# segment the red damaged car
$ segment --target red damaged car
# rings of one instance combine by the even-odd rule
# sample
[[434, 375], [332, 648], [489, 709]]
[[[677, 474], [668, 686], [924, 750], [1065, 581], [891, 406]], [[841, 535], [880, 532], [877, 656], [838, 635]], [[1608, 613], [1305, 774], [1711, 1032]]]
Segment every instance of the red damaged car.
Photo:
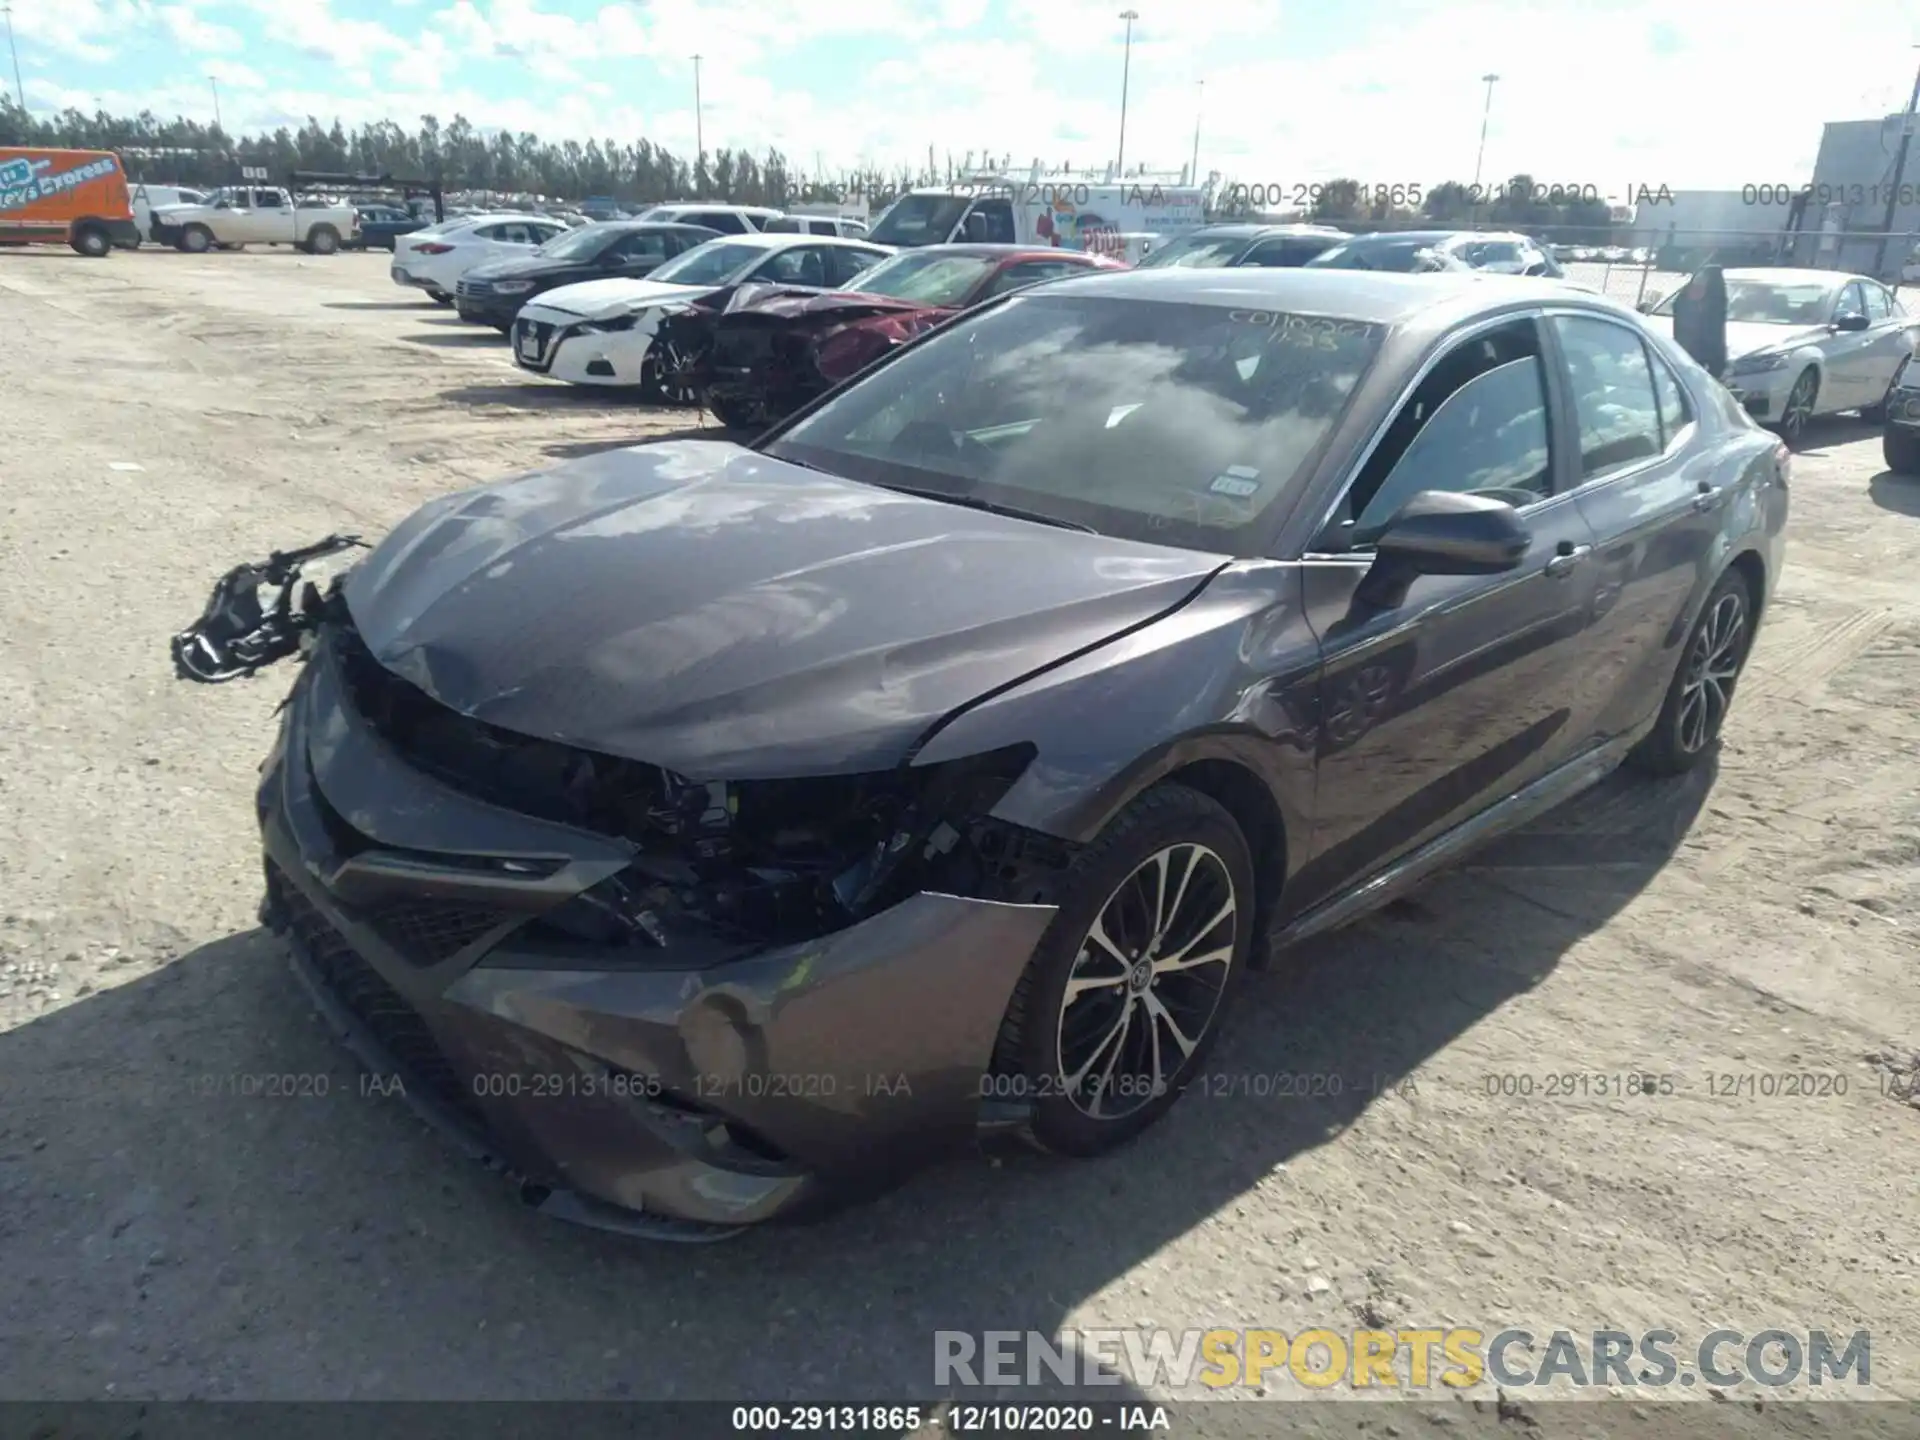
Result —
[[1015, 289], [1085, 271], [1127, 268], [1124, 264], [1092, 253], [1015, 245], [962, 243], [917, 247], [887, 259], [857, 278], [860, 289], [827, 293], [774, 290], [743, 295], [715, 323], [701, 378], [704, 405], [722, 424], [739, 429], [770, 425], [901, 344], [965, 309]]

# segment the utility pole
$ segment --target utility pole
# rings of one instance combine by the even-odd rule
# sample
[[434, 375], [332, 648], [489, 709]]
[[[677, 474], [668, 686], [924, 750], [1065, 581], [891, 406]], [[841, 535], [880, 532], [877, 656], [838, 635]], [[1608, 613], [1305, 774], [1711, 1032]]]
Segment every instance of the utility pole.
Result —
[[20, 108], [24, 114], [27, 110], [21, 78], [20, 66], [12, 21], [12, 7], [11, 0], [5, 0], [0, 5], [0, 14], [6, 17], [9, 44], [16, 87], [16, 94]]
[[211, 89], [215, 114], [216, 129], [224, 130], [221, 116], [220, 103], [217, 79], [209, 74], [208, 78]]
[[1907, 160], [1915, 128], [1916, 109], [1920, 109], [1920, 70], [1916, 70], [1914, 85], [1904, 117], [1901, 136], [1894, 160], [1892, 182], [1889, 186], [1886, 205], [1872, 273], [1876, 279], [1884, 278], [1886, 250], [1895, 219]]
[[696, 162], [695, 169], [697, 198], [704, 198], [704, 185], [701, 181], [704, 175], [704, 150], [702, 108], [700, 76], [701, 55], [695, 53], [692, 57], [694, 72], [694, 80], [696, 115]]
[[1204, 79], [1198, 83], [1198, 97], [1196, 103], [1196, 117], [1192, 155], [1189, 177], [1189, 184], [1198, 185], [1198, 156], [1202, 118], [1204, 107]]
[[1483, 112], [1483, 120], [1474, 174], [1473, 187], [1475, 192], [1474, 199], [1477, 206], [1490, 112], [1494, 84], [1500, 79], [1499, 75], [1489, 72], [1481, 77], [1487, 88]]
[[1125, 45], [1123, 57], [1123, 86], [1120, 112], [1119, 141], [1116, 165], [1116, 179], [1124, 177], [1124, 151], [1130, 65], [1131, 32], [1133, 23], [1140, 17], [1134, 9], [1127, 9], [1118, 16], [1126, 22]]

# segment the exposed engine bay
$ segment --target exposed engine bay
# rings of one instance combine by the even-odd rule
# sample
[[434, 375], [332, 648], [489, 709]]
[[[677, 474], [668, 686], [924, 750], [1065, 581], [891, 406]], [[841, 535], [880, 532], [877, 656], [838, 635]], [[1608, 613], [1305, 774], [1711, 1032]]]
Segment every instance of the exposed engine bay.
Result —
[[[323, 646], [338, 665], [355, 711], [410, 765], [453, 789], [516, 812], [624, 839], [641, 852], [627, 870], [536, 920], [546, 935], [592, 947], [667, 948], [690, 924], [746, 946], [787, 943], [832, 933], [923, 888], [984, 898], [1045, 904], [1050, 880], [1072, 858], [1069, 844], [992, 820], [988, 813], [1032, 758], [1025, 745], [938, 766], [805, 778], [703, 783], [646, 763], [506, 730], [454, 710], [383, 666], [360, 639], [341, 594], [343, 574], [323, 592], [309, 582], [298, 605], [292, 599], [302, 564], [359, 542], [339, 535], [223, 576], [201, 620], [173, 641], [181, 676], [209, 683], [249, 674], [308, 647]], [[262, 607], [255, 592], [265, 582], [280, 587], [274, 604]]]

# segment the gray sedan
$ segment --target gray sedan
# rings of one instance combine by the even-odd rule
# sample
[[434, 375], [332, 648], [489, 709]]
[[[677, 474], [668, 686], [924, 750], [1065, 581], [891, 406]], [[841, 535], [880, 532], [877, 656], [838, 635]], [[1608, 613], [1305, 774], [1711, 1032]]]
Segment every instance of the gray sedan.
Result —
[[1245, 973], [1281, 947], [1344, 924], [1626, 762], [1670, 777], [1710, 757], [1782, 562], [1788, 450], [1630, 309], [1550, 281], [1468, 273], [1395, 274], [1302, 268], [1101, 272], [1024, 289], [931, 330], [749, 444], [677, 439], [606, 453], [430, 502], [307, 612], [315, 635], [257, 792], [268, 904], [323, 1012], [413, 1105], [522, 1179], [521, 1196], [545, 1212], [635, 1232], [691, 1236], [816, 1210], [995, 1129], [1080, 1157], [1125, 1143], [1196, 1086]]

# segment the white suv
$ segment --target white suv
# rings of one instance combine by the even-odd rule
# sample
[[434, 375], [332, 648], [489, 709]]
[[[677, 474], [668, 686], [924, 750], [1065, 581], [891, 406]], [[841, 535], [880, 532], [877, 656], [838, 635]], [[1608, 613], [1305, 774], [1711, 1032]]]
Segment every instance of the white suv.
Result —
[[699, 225], [725, 235], [755, 233], [766, 228], [766, 222], [781, 217], [782, 211], [768, 207], [696, 202], [676, 202], [652, 206], [635, 218], [649, 222]]

